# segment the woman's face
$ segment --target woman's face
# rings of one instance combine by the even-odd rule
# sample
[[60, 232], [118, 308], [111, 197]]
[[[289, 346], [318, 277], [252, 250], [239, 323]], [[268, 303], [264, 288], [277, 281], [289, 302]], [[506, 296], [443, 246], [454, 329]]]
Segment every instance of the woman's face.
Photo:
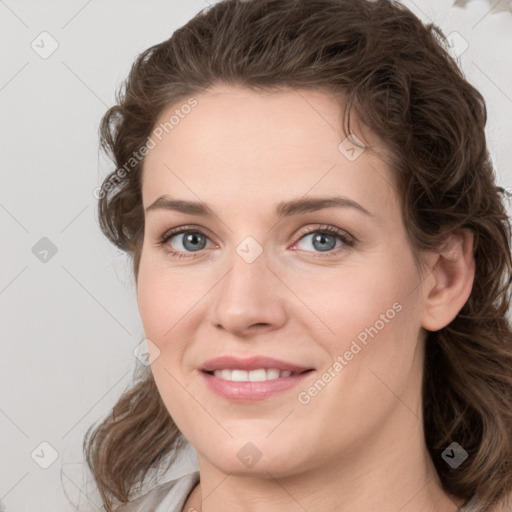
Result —
[[[421, 416], [421, 380], [423, 349], [424, 284], [407, 241], [391, 173], [373, 153], [350, 145], [338, 128], [343, 114], [336, 102], [325, 93], [301, 90], [262, 93], [240, 88], [218, 86], [167, 110], [157, 124], [169, 122], [153, 139], [155, 146], [146, 157], [142, 188], [145, 213], [145, 233], [138, 278], [138, 304], [153, 362], [152, 369], [160, 394], [175, 423], [198, 452], [200, 464], [210, 464], [224, 472], [287, 475], [358, 458], [377, 449], [392, 450], [394, 441], [417, 430]], [[366, 141], [383, 151], [378, 139], [368, 137]], [[302, 374], [285, 373], [289, 364]], [[281, 361], [250, 360], [258, 356]], [[171, 230], [187, 232], [168, 237]], [[221, 356], [233, 359], [210, 363]], [[333, 202], [321, 204], [317, 200], [330, 198]], [[212, 375], [202, 370], [220, 370]]]

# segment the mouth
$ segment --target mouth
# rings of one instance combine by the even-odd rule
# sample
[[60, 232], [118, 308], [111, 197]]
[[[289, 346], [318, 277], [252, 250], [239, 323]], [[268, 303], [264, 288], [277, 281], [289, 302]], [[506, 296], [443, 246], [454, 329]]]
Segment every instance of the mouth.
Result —
[[226, 355], [208, 361], [198, 369], [203, 381], [211, 392], [231, 402], [252, 402], [264, 400], [293, 388], [306, 379], [315, 369], [290, 362], [264, 356], [254, 356], [249, 358]]

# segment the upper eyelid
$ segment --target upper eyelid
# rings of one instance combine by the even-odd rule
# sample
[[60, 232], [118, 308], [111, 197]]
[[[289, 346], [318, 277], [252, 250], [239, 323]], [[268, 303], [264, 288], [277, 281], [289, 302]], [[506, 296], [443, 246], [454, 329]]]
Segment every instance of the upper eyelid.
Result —
[[[308, 234], [315, 231], [334, 230], [340, 234], [344, 234], [351, 238], [355, 238], [345, 230], [341, 228], [327, 224], [319, 224], [311, 226], [305, 226], [299, 230], [297, 236]], [[206, 228], [193, 225], [186, 225], [173, 228], [165, 231], [161, 238], [174, 235], [181, 234], [185, 232], [199, 232], [205, 234], [209, 236], [209, 230]]]
[[205, 235], [209, 238], [212, 238], [208, 230], [204, 228], [195, 226], [189, 226], [185, 225], [185, 226], [176, 227], [166, 231], [160, 236], [161, 240], [167, 239], [171, 237], [189, 232], [198, 232]]

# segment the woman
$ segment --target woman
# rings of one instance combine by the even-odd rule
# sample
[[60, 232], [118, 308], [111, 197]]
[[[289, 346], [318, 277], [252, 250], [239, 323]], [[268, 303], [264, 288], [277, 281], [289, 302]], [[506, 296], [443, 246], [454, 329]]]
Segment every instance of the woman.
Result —
[[[260, 0], [219, 2], [195, 17], [166, 41], [145, 51], [134, 64], [118, 103], [107, 112], [101, 125], [102, 143], [117, 166], [98, 192], [100, 225], [111, 241], [132, 256], [139, 309], [147, 340], [151, 366], [84, 442], [87, 459], [107, 510], [134, 511], [376, 511], [481, 512], [510, 510], [512, 479], [512, 333], [507, 317], [511, 273], [510, 228], [485, 142], [486, 106], [480, 93], [468, 83], [444, 47], [439, 29], [423, 25], [407, 8], [388, 0]], [[166, 459], [169, 466], [188, 442], [197, 452], [199, 469], [137, 498], [137, 485]]]

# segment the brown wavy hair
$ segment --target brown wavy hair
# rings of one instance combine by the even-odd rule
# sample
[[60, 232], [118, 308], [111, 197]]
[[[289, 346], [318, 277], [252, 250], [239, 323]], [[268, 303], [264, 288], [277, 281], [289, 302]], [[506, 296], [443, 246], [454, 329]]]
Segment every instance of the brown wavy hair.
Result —
[[[131, 160], [147, 142], [164, 108], [183, 103], [218, 82], [259, 90], [287, 87], [327, 91], [347, 100], [343, 120], [345, 132], [351, 133], [350, 113], [353, 109], [360, 120], [384, 141], [390, 153], [404, 222], [414, 253], [439, 248], [450, 231], [468, 227], [474, 234], [476, 273], [471, 295], [455, 319], [442, 330], [428, 333], [422, 393], [426, 445], [446, 492], [467, 502], [474, 497], [478, 512], [490, 511], [495, 504], [508, 504], [512, 490], [512, 330], [507, 315], [510, 309], [511, 255], [511, 226], [486, 145], [485, 128], [487, 113], [483, 97], [467, 80], [448, 51], [444, 34], [434, 24], [424, 24], [403, 5], [391, 0], [223, 0], [202, 11], [167, 39], [138, 55], [116, 98], [117, 103], [106, 112], [100, 126], [101, 148], [108, 153], [116, 167], [105, 179], [97, 196], [99, 223], [104, 234], [131, 257], [136, 280], [144, 235], [144, 217], [141, 188], [144, 158]], [[185, 444], [184, 438], [167, 411], [148, 368], [144, 368], [132, 387], [122, 395], [109, 416], [85, 434], [84, 452], [107, 511], [130, 500], [137, 486], [168, 457], [167, 469]], [[455, 440], [470, 454], [466, 461], [454, 470], [441, 457], [441, 452]]]

